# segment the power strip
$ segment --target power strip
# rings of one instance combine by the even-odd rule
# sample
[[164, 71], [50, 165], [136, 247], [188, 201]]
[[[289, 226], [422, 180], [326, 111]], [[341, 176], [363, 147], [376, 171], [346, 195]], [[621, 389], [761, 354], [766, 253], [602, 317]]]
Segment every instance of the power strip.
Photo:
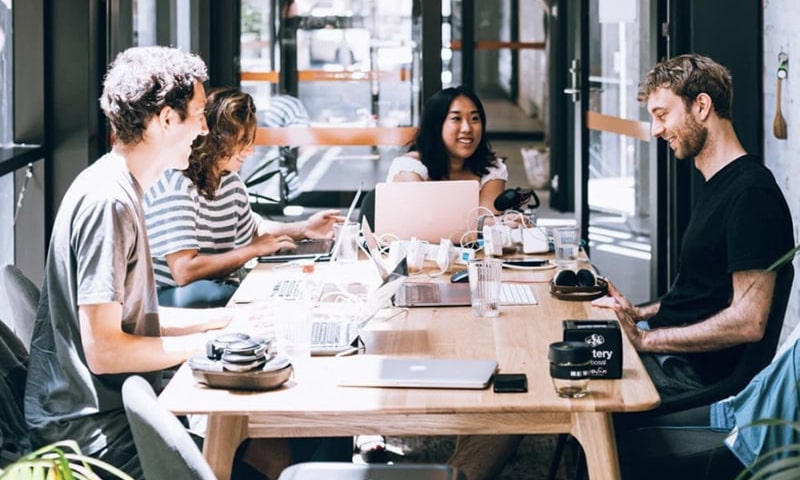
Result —
[[488, 256], [499, 256], [503, 255], [503, 248], [514, 246], [512, 239], [512, 232], [511, 228], [505, 225], [487, 225], [483, 227], [484, 254]]
[[523, 252], [527, 254], [544, 253], [548, 253], [550, 250], [549, 240], [545, 229], [534, 227], [532, 228], [527, 228], [522, 230], [522, 242]]
[[474, 259], [476, 254], [476, 250], [471, 248], [461, 247], [455, 259], [455, 263], [461, 265], [467, 265], [470, 261]]

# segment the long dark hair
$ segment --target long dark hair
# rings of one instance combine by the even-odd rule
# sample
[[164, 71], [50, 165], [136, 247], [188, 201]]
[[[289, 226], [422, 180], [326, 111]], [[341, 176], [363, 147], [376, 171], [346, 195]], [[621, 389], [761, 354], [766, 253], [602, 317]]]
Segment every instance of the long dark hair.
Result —
[[410, 150], [418, 152], [422, 163], [426, 166], [431, 180], [443, 180], [449, 178], [449, 154], [442, 138], [442, 128], [450, 109], [452, 102], [458, 97], [463, 96], [468, 98], [475, 104], [481, 120], [482, 130], [481, 139], [473, 155], [465, 160], [465, 167], [477, 176], [481, 177], [487, 174], [490, 166], [496, 165], [496, 156], [486, 137], [486, 116], [484, 108], [480, 100], [475, 93], [462, 86], [444, 88], [431, 96], [424, 105], [419, 128], [415, 137], [410, 146]]
[[207, 96], [206, 117], [209, 133], [204, 136], [198, 136], [194, 141], [188, 167], [184, 173], [194, 184], [200, 194], [210, 200], [214, 199], [221, 180], [221, 173], [216, 166], [221, 160], [229, 158], [239, 149], [253, 143], [257, 126], [256, 111], [252, 96], [233, 88], [220, 88], [209, 91]]

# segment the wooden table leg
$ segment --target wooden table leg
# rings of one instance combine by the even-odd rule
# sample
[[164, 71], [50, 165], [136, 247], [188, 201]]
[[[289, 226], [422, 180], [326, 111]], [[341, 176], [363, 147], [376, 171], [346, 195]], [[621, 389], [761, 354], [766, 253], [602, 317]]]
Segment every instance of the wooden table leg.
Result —
[[585, 453], [588, 472], [590, 480], [598, 480], [603, 479], [620, 480], [620, 469], [611, 414], [603, 412], [574, 412], [571, 434], [579, 441]]
[[248, 417], [239, 415], [213, 415], [209, 415], [206, 435], [203, 447], [203, 453], [218, 480], [230, 480], [235, 452], [242, 441], [247, 438], [248, 422]]

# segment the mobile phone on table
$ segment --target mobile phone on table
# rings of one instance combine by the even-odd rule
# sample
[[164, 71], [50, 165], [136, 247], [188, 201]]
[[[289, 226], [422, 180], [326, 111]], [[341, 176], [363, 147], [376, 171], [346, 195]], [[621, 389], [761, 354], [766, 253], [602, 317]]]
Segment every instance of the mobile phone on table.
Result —
[[528, 385], [526, 373], [498, 373], [493, 376], [493, 391], [496, 393], [523, 393], [528, 391]]
[[547, 265], [549, 261], [547, 259], [534, 257], [518, 257], [514, 258], [508, 258], [502, 259], [503, 266], [516, 267], [538, 267]]

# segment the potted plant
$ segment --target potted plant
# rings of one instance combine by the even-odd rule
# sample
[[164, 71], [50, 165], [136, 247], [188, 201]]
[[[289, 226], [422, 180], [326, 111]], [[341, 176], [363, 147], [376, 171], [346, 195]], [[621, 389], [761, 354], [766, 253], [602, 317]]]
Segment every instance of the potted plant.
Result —
[[132, 477], [110, 464], [83, 454], [76, 441], [66, 440], [45, 446], [28, 454], [23, 456], [0, 471], [0, 480], [100, 480], [100, 476], [96, 472], [101, 471], [122, 480], [134, 480]]

